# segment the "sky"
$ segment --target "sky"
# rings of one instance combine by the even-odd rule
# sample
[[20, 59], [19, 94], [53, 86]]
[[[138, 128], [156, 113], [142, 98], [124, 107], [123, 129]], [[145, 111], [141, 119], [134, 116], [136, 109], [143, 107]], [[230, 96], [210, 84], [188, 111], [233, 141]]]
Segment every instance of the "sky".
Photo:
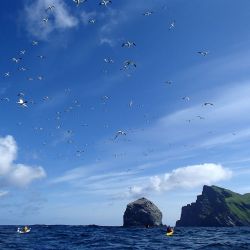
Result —
[[0, 4], [0, 120], [0, 224], [75, 224], [122, 225], [124, 212], [127, 204], [141, 197], [146, 197], [156, 204], [163, 213], [163, 223], [173, 225], [180, 218], [181, 207], [195, 201], [197, 195], [201, 193], [203, 185], [217, 185], [241, 193], [250, 192], [249, 178], [250, 100], [250, 2], [246, 0], [188, 0], [114, 0], [106, 6], [95, 0], [83, 2], [78, 5], [73, 0], [26, 0], [14, 1], [2, 0]]

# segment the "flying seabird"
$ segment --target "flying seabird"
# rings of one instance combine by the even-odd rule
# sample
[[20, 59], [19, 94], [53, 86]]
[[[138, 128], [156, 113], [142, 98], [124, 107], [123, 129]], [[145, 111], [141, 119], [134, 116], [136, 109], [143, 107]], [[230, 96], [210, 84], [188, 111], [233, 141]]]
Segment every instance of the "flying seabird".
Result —
[[50, 5], [44, 10], [47, 11], [51, 11], [56, 7], [54, 5]]
[[129, 103], [129, 107], [132, 108], [133, 104], [133, 103], [132, 99]]
[[97, 21], [96, 20], [92, 18], [93, 19], [88, 20], [90, 21], [88, 22], [93, 24]]
[[86, 1], [88, 0], [73, 0], [73, 2], [75, 2], [78, 7], [81, 3], [87, 2]]
[[25, 99], [20, 98], [17, 103], [18, 104], [23, 107], [29, 107], [27, 105], [27, 101], [23, 100]]
[[186, 96], [182, 97], [182, 100], [190, 101], [190, 97]]
[[19, 67], [19, 71], [26, 71], [28, 69], [24, 67]]
[[126, 47], [129, 48], [135, 46], [136, 46], [135, 42], [127, 41], [123, 43], [122, 46], [122, 47]]
[[170, 23], [169, 30], [176, 28], [175, 27], [175, 21], [174, 21]]
[[124, 60], [124, 68], [126, 69], [130, 66], [138, 67], [137, 66], [135, 62], [130, 60], [126, 60], [125, 62]]
[[145, 16], [149, 16], [154, 13], [153, 12], [153, 11], [148, 11], [142, 14]]
[[5, 101], [9, 102], [11, 100], [7, 97], [2, 97], [4, 98], [0, 98], [1, 101]]
[[204, 106], [211, 105], [209, 106], [214, 106], [214, 104], [212, 103], [206, 102], [205, 101]]
[[86, 151], [84, 150], [78, 150], [76, 151], [77, 155], [80, 155]]
[[109, 63], [114, 63], [114, 60], [110, 58], [104, 58], [104, 62]]
[[104, 100], [109, 100], [110, 98], [110, 97], [106, 95], [101, 98]]
[[36, 41], [32, 41], [32, 45], [34, 46], [38, 45], [38, 42]]
[[205, 118], [199, 115], [195, 117], [198, 117], [200, 119], [205, 119]]
[[24, 97], [26, 95], [22, 92], [19, 92], [17, 96], [20, 97]]
[[198, 51], [197, 53], [205, 57], [206, 56], [209, 54], [209, 51]]
[[19, 63], [22, 58], [17, 58], [13, 57], [12, 60], [13, 61], [16, 63]]
[[4, 77], [9, 77], [10, 76], [10, 72], [6, 72], [5, 74], [4, 72]]
[[112, 1], [110, 0], [100, 0], [102, 1], [98, 4], [101, 5], [108, 7], [107, 6], [107, 5], [112, 3]]
[[44, 102], [45, 101], [46, 101], [50, 99], [49, 96], [46, 96], [42, 98]]
[[168, 80], [163, 83], [171, 85], [173, 82], [174, 81]]
[[47, 23], [49, 20], [47, 17], [45, 19], [44, 17], [42, 21], [45, 23]]
[[126, 135], [126, 132], [120, 130], [118, 131], [117, 132], [115, 136], [114, 140], [117, 139], [118, 136], [122, 135]]

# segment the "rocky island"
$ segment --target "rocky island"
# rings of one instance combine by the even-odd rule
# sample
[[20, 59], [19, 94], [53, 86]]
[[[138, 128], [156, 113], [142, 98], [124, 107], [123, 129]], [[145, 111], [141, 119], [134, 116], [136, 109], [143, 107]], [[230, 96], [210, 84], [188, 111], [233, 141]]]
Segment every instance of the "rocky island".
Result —
[[158, 226], [162, 226], [162, 213], [157, 206], [147, 199], [145, 198], [141, 198], [137, 200], [128, 204], [124, 214], [123, 217], [123, 226], [127, 227], [136, 226], [147, 227]]
[[202, 227], [219, 227], [242, 226], [250, 226], [250, 193], [242, 195], [231, 191], [226, 189], [215, 186], [206, 186], [206, 184], [203, 188], [202, 194], [197, 196], [197, 201], [186, 206], [182, 207], [181, 218], [176, 222], [176, 226], [179, 227], [193, 226]]

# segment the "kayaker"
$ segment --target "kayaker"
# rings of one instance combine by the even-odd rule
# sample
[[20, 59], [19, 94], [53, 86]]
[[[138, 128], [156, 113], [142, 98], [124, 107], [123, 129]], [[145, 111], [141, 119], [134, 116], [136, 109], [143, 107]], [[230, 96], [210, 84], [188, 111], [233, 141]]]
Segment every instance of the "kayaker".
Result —
[[173, 231], [173, 229], [169, 226], [167, 226], [167, 233], [169, 233]]

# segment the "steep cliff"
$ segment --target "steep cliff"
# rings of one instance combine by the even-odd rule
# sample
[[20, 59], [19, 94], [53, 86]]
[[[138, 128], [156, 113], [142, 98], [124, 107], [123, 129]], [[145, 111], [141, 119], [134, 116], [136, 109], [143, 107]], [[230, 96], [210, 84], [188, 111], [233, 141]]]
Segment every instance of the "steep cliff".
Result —
[[242, 195], [231, 191], [226, 189], [215, 186], [204, 186], [203, 189], [202, 194], [197, 196], [196, 202], [183, 207], [182, 208], [181, 218], [176, 222], [176, 226], [196, 226], [198, 227], [203, 226], [208, 227], [213, 226], [217, 227], [238, 226], [250, 226], [250, 193]]

